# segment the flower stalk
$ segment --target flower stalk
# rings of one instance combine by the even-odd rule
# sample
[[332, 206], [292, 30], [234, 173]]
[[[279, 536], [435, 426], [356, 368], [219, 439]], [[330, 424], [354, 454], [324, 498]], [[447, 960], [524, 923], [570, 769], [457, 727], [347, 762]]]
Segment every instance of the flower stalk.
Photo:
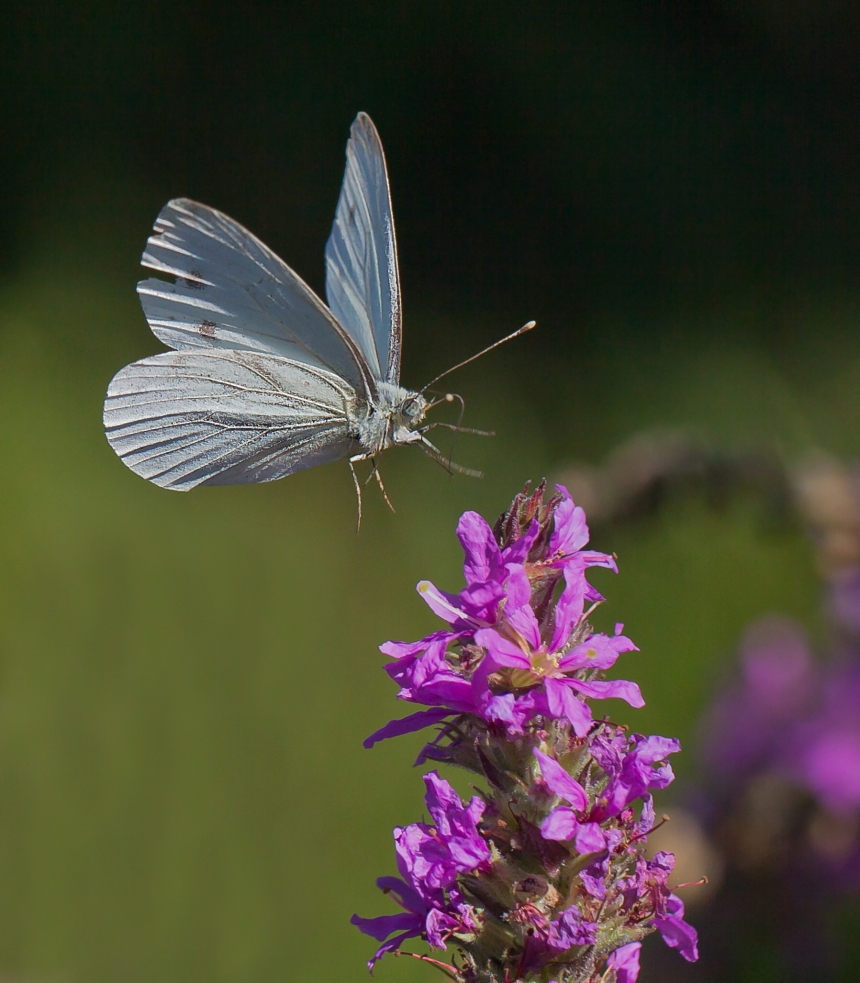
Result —
[[446, 626], [415, 643], [388, 642], [380, 649], [394, 660], [385, 669], [400, 687], [398, 698], [425, 708], [391, 722], [367, 739], [365, 745], [428, 727], [436, 728], [415, 764], [456, 765], [477, 777], [476, 794], [466, 803], [435, 769], [424, 776], [429, 821], [394, 829], [398, 877], [381, 877], [377, 884], [403, 911], [374, 918], [352, 917], [355, 925], [381, 943], [368, 966], [413, 938], [455, 953], [451, 964], [425, 957], [458, 983], [635, 983], [642, 938], [656, 930], [689, 961], [697, 958], [695, 930], [684, 921], [683, 902], [667, 886], [675, 859], [667, 853], [645, 856], [646, 838], [655, 825], [652, 791], [666, 787], [674, 777], [666, 758], [681, 749], [677, 740], [637, 734], [593, 711], [590, 701], [619, 697], [635, 708], [645, 703], [635, 682], [604, 678], [621, 654], [636, 650], [619, 623], [611, 635], [594, 631], [587, 618], [604, 599], [588, 582], [586, 572], [595, 565], [617, 571], [615, 557], [585, 549], [589, 534], [584, 515], [561, 486], [547, 500], [543, 483], [534, 492], [524, 489], [492, 529], [477, 513], [464, 513], [456, 530], [465, 553], [465, 589], [450, 595], [424, 580], [418, 592]]

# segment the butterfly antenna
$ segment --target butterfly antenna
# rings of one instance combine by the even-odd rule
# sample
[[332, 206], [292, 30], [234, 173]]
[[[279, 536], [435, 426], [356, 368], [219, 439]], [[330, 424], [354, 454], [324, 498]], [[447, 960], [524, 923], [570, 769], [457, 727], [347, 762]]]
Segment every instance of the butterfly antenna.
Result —
[[536, 322], [532, 320], [528, 322], [518, 329], [510, 334], [502, 338], [470, 357], [446, 370], [433, 379], [420, 390], [421, 393], [428, 389], [441, 379], [456, 370], [472, 362], [490, 351], [532, 329], [536, 326]]

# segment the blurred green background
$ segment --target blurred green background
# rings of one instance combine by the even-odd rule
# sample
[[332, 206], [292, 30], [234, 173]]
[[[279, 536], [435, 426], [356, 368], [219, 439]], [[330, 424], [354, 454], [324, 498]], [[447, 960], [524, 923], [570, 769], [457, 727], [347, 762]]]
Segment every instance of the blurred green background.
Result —
[[[363, 980], [372, 942], [347, 924], [350, 914], [389, 911], [372, 882], [393, 868], [390, 827], [420, 817], [422, 790], [411, 737], [363, 752], [361, 739], [401, 712], [375, 646], [388, 638], [416, 638], [434, 623], [412, 588], [421, 577], [458, 590], [460, 553], [452, 530], [465, 507], [495, 517], [526, 479], [557, 475], [570, 460], [600, 461], [614, 445], [646, 426], [687, 426], [728, 447], [770, 445], [790, 461], [817, 447], [848, 456], [860, 452], [860, 119], [856, 76], [860, 9], [836, 0], [607, 0], [597, 3], [193, 2], [9, 2], [0, 44], [3, 151], [0, 155], [0, 936], [0, 972], [20, 980], [165, 981]], [[359, 108], [374, 116], [389, 156], [406, 310], [404, 383], [415, 385], [533, 316], [538, 330], [455, 377], [468, 405], [466, 424], [495, 429], [496, 439], [460, 438], [455, 458], [487, 472], [483, 481], [449, 477], [419, 454], [396, 450], [383, 459], [393, 516], [370, 487], [360, 536], [347, 466], [331, 465], [272, 485], [174, 494], [148, 485], [121, 466], [102, 436], [101, 403], [109, 377], [127, 362], [158, 351], [134, 295], [141, 249], [157, 212], [170, 196], [194, 196], [240, 219], [322, 291], [322, 254], [339, 188], [348, 126]], [[649, 706], [626, 717], [636, 728], [693, 738], [697, 713], [725, 670], [742, 626], [761, 611], [786, 610], [815, 628], [819, 584], [801, 532], [763, 519], [759, 504], [740, 498], [718, 513], [696, 500], [670, 505], [659, 517], [601, 532], [595, 547], [619, 553], [621, 576], [599, 575], [609, 621], [622, 620], [642, 649], [623, 668], [642, 684]], [[428, 967], [394, 959], [377, 970], [380, 981], [431, 979]]]

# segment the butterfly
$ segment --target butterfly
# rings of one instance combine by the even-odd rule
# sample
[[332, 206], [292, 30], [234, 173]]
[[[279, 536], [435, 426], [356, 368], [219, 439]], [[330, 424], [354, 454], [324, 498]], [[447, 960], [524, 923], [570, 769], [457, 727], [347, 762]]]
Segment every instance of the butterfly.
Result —
[[[186, 491], [199, 486], [271, 481], [306, 468], [347, 457], [361, 506], [361, 492], [354, 464], [369, 459], [380, 483], [375, 457], [391, 446], [416, 444], [447, 469], [476, 474], [447, 460], [425, 434], [434, 424], [423, 424], [427, 411], [435, 405], [424, 394], [445, 372], [418, 392], [401, 387], [402, 313], [396, 242], [385, 158], [378, 133], [368, 114], [360, 113], [351, 127], [345, 173], [331, 234], [325, 248], [327, 305], [280, 258], [241, 225], [215, 209], [185, 198], [172, 200], [160, 212], [142, 258], [142, 265], [173, 280], [154, 277], [139, 282], [137, 290], [152, 333], [172, 351], [141, 359], [121, 369], [110, 382], [103, 411], [108, 443], [133, 472], [164, 488]], [[535, 326], [532, 321], [490, 348]]]

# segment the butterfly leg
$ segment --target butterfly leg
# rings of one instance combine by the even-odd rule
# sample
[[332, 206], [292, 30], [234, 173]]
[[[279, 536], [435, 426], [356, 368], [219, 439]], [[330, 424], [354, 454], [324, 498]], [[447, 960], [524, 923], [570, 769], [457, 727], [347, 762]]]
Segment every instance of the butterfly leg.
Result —
[[495, 432], [472, 428], [462, 427], [461, 426], [439, 421], [435, 421], [420, 428], [418, 432], [423, 433], [435, 428], [440, 427], [459, 433], [468, 433], [483, 436], [496, 436]]
[[454, 473], [458, 473], [478, 478], [483, 477], [483, 473], [469, 468], [464, 467], [444, 457], [441, 451], [422, 434], [420, 436], [420, 442], [423, 446], [425, 454], [441, 466], [450, 474]]
[[364, 455], [355, 455], [347, 460], [348, 461], [357, 497], [357, 523], [356, 532], [358, 533], [360, 529], [362, 514], [362, 497], [361, 488], [356, 471], [354, 466], [356, 462], [366, 459]]
[[373, 465], [373, 473], [375, 476], [385, 501], [392, 512], [396, 512], [390, 500], [387, 495], [375, 458], [371, 458]]
[[369, 459], [372, 463], [372, 471], [365, 482], [365, 484], [375, 477], [382, 493], [384, 500], [393, 513], [395, 510], [390, 500], [387, 495], [380, 473], [378, 469], [375, 457], [369, 454], [358, 454], [349, 458], [348, 461], [356, 492], [358, 507], [358, 511], [357, 532], [360, 528], [362, 513], [362, 496], [361, 487], [355, 467], [355, 464]]

